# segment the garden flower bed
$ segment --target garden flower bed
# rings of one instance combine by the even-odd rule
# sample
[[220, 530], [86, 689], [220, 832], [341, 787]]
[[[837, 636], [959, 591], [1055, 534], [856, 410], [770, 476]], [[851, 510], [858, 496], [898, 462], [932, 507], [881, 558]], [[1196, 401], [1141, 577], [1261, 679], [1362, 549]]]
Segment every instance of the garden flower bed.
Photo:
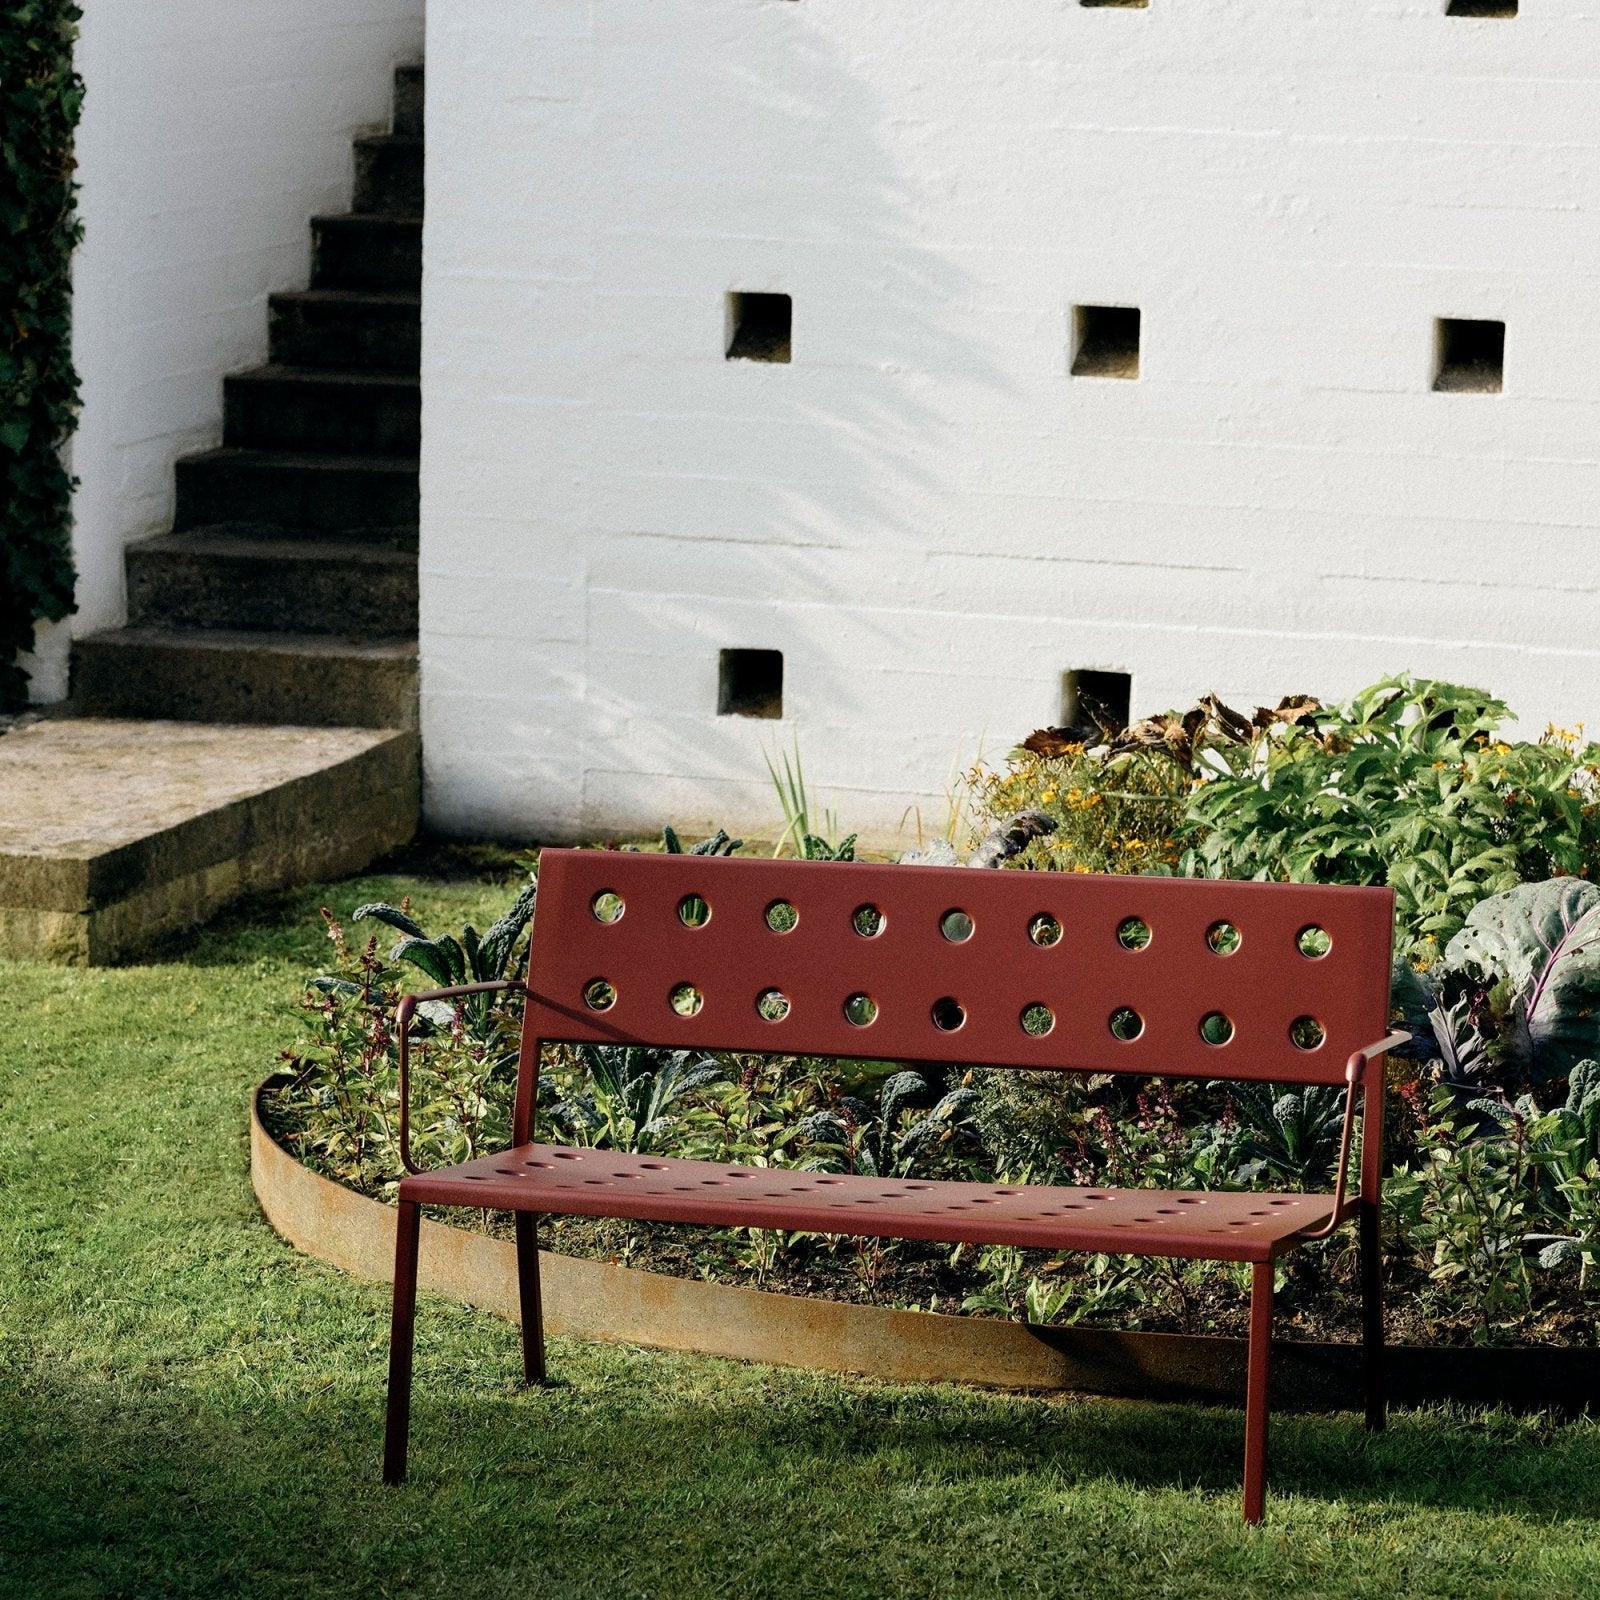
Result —
[[[1391, 1334], [1397, 1343], [1595, 1345], [1600, 1218], [1600, 895], [1600, 764], [1573, 734], [1513, 743], [1499, 737], [1506, 709], [1477, 691], [1396, 679], [1333, 709], [1301, 696], [1246, 719], [1213, 701], [1127, 729], [1040, 730], [999, 770], [972, 774], [970, 792], [983, 861], [1036, 870], [1134, 870], [1392, 884], [1397, 894], [1396, 1010], [1422, 1045], [1393, 1075], [1385, 1200]], [[566, 1141], [771, 1166], [1119, 1186], [1323, 1187], [1335, 1156], [1341, 1097], [1335, 1091], [1132, 1085], [1071, 1076], [958, 1071], [939, 1083], [891, 1064], [582, 1047], [553, 1051], [544, 1068], [541, 1126]], [[689, 1278], [892, 1308], [1024, 1319], [1035, 1327], [1092, 1326], [1210, 1335], [1240, 1332], [1245, 1302], [1237, 1270], [1221, 1264], [1082, 1257], [746, 1231], [721, 1233], [591, 1219], [552, 1219], [542, 1236], [559, 1253]], [[516, 968], [536, 892], [530, 883], [492, 930], [430, 937], [403, 906], [366, 906], [355, 918], [393, 927], [400, 939], [354, 938], [330, 917], [335, 968], [309, 985], [306, 1042], [285, 1053], [286, 1082], [262, 1102], [272, 1133], [309, 1168], [380, 1199], [398, 1179], [392, 1004], [402, 988], [499, 976]], [[425, 1162], [462, 1160], [507, 1142], [517, 1012], [479, 999], [424, 1009], [413, 1127]], [[1353, 1246], [1340, 1236], [1289, 1261], [1279, 1303], [1286, 1337], [1336, 1341], [1354, 1336]], [[787, 807], [798, 854], [848, 860], [853, 849], [796, 827], [804, 805]], [[922, 847], [917, 859], [956, 859], [954, 839]], [[738, 846], [721, 834], [695, 848], [720, 854]]]
[[[1133, 1398], [1242, 1403], [1247, 1349], [1244, 1337], [1039, 1324], [898, 1308], [816, 1292], [810, 1282], [787, 1291], [741, 1286], [682, 1271], [696, 1254], [692, 1237], [681, 1240], [682, 1258], [653, 1271], [567, 1238], [545, 1253], [541, 1275], [547, 1333], [902, 1381], [957, 1382], [1016, 1390], [1059, 1390]], [[1395, 1345], [1389, 1351], [1388, 1392], [1393, 1405], [1462, 1404], [1557, 1416], [1576, 1414], [1600, 1404], [1600, 1348], [1544, 1345], [1532, 1361], [1526, 1347]], [[393, 1277], [393, 1209], [302, 1167], [268, 1130], [264, 1109], [283, 1084], [274, 1078], [255, 1091], [251, 1122], [251, 1180], [266, 1219], [297, 1248], [359, 1276], [386, 1281]], [[422, 1286], [516, 1321], [519, 1317], [514, 1248], [505, 1229], [475, 1230], [428, 1220], [420, 1243]], [[1280, 1411], [1353, 1410], [1363, 1403], [1358, 1345], [1302, 1339], [1277, 1342], [1273, 1400]]]

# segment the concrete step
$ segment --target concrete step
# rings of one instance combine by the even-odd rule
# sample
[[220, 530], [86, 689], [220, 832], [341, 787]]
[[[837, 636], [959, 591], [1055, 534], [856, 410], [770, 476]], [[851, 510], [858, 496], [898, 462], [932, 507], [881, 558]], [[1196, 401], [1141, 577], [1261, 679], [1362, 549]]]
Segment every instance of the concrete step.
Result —
[[355, 177], [352, 210], [357, 213], [403, 214], [416, 215], [423, 212], [424, 174], [424, 144], [420, 137], [391, 134], [367, 136], [354, 141]]
[[312, 287], [378, 290], [420, 294], [422, 223], [420, 215], [401, 216], [352, 214], [311, 218], [313, 238]]
[[393, 99], [393, 133], [420, 137], [424, 132], [424, 67], [420, 64], [398, 67], [395, 73]]
[[307, 726], [415, 727], [419, 716], [416, 640], [372, 640], [363, 638], [220, 630], [194, 631], [124, 628], [76, 640], [72, 657], [72, 705], [84, 715]]
[[268, 366], [228, 376], [224, 382], [224, 446], [283, 451], [416, 458], [420, 450], [420, 384], [417, 377], [391, 373], [329, 372], [297, 367]]
[[273, 365], [336, 370], [384, 371], [415, 375], [420, 365], [420, 297], [413, 295], [343, 290], [308, 290], [273, 294], [269, 299], [269, 329], [271, 360]]
[[0, 736], [0, 956], [92, 965], [126, 960], [176, 930], [198, 923], [243, 894], [353, 873], [410, 839], [418, 823], [418, 736], [398, 729], [225, 726], [176, 722], [54, 718]]
[[136, 628], [207, 629], [415, 638], [417, 630], [417, 564], [415, 554], [373, 544], [270, 539], [221, 528], [161, 536], [130, 545], [125, 552], [129, 625]]
[[310, 537], [332, 534], [345, 541], [357, 539], [389, 542], [408, 535], [414, 547], [418, 516], [418, 471], [416, 462], [404, 458], [343, 456], [221, 448], [183, 457], [176, 464], [176, 532], [223, 523], [266, 525], [282, 529], [285, 537], [301, 533]]

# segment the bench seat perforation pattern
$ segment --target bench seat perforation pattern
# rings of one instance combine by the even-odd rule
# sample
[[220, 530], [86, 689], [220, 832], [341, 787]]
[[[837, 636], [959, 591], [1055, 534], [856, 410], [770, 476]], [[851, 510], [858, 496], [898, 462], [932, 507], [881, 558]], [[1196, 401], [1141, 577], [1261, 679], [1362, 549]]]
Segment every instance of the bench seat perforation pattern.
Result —
[[404, 1199], [426, 1203], [733, 1227], [769, 1227], [797, 1231], [1248, 1261], [1268, 1261], [1291, 1247], [1298, 1232], [1324, 1223], [1331, 1215], [1332, 1197], [1324, 1195], [994, 1185], [930, 1180], [896, 1180], [700, 1162], [535, 1144], [404, 1180]]

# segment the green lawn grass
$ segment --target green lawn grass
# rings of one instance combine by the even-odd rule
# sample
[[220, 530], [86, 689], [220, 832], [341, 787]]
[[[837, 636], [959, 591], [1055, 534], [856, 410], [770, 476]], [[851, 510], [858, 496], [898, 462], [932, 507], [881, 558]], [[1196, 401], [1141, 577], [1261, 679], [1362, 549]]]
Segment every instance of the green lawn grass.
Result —
[[1600, 1427], [1436, 1414], [1399, 1415], [1387, 1435], [1367, 1437], [1352, 1417], [1283, 1418], [1273, 1426], [1274, 1480], [1264, 1529], [1245, 1530], [1238, 1509], [1239, 1414], [1097, 1400], [1040, 1400], [862, 1382], [621, 1348], [553, 1343], [554, 1389], [518, 1390], [515, 1329], [489, 1316], [426, 1297], [421, 1308], [411, 1482], [394, 1492], [378, 1483], [387, 1293], [297, 1255], [260, 1220], [247, 1180], [246, 1096], [293, 1029], [298, 977], [322, 958], [315, 908], [413, 892], [429, 925], [493, 911], [504, 891], [371, 878], [256, 905], [147, 966], [83, 972], [0, 962], [0, 1594], [7, 1596], [358, 1596], [679, 1597], [1298, 1596], [1577, 1596], [1600, 1592]]

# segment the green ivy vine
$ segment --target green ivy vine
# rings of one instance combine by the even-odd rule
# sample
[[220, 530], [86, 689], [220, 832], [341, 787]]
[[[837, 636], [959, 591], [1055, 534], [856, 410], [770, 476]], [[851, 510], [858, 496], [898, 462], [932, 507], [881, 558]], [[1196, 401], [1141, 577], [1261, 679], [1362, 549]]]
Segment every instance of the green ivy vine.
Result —
[[82, 12], [71, 0], [7, 0], [0, 22], [0, 470], [4, 484], [4, 509], [0, 521], [0, 711], [16, 709], [26, 701], [27, 683], [16, 657], [32, 646], [36, 621], [63, 619], [73, 608], [74, 575], [69, 542], [71, 481], [61, 451], [74, 426], [78, 392], [70, 345], [70, 263], [82, 230], [75, 212], [72, 144], [82, 105], [83, 85], [73, 65], [73, 46]]

